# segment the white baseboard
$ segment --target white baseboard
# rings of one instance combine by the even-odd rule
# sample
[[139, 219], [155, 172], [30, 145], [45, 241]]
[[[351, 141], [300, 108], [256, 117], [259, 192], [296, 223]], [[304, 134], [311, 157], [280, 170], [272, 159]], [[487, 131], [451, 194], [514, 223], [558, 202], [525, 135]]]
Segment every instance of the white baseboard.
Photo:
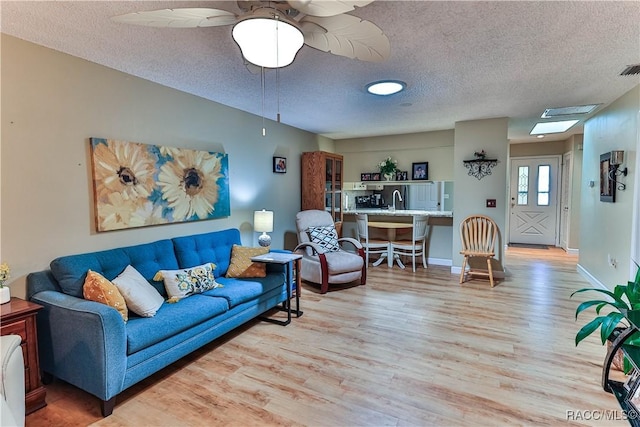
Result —
[[598, 280], [579, 264], [578, 264], [576, 268], [578, 273], [582, 276], [592, 285], [596, 287], [599, 287], [604, 289], [609, 290], [603, 283]]
[[567, 254], [575, 255], [579, 255], [579, 249], [573, 248], [568, 248], [565, 250]]
[[428, 265], [430, 265], [451, 266], [452, 265], [452, 261], [451, 259], [433, 258], [429, 258], [427, 259]]

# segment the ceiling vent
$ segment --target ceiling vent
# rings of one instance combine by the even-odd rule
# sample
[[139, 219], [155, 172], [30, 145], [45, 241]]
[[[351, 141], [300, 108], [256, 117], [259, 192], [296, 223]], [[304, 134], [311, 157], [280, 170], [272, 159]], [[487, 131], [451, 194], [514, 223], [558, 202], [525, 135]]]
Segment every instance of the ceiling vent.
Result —
[[630, 65], [625, 68], [620, 74], [621, 76], [636, 75], [640, 74], [640, 64], [635, 64], [637, 65]]

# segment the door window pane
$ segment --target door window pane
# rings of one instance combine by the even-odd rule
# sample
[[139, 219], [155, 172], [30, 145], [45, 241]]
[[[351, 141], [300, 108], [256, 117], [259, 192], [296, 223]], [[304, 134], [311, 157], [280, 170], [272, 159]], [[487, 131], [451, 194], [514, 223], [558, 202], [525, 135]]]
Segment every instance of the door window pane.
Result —
[[519, 166], [518, 169], [518, 190], [517, 205], [528, 205], [529, 178], [529, 166]]
[[537, 204], [540, 206], [548, 206], [550, 198], [550, 165], [538, 165], [537, 200]]

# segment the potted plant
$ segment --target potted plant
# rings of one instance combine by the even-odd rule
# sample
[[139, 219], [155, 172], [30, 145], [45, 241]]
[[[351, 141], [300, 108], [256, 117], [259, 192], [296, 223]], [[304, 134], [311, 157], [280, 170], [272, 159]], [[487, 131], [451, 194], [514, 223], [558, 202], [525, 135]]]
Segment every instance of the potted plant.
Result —
[[[601, 341], [603, 345], [613, 338], [617, 329], [626, 328], [632, 323], [640, 327], [640, 269], [636, 263], [637, 270], [634, 281], [630, 281], [625, 285], [616, 285], [613, 292], [599, 288], [583, 288], [572, 293], [571, 297], [578, 293], [587, 292], [595, 292], [606, 295], [609, 299], [593, 299], [582, 302], [576, 309], [576, 321], [579, 314], [591, 307], [595, 307], [596, 316], [582, 327], [576, 335], [575, 340], [576, 346], [588, 336], [599, 329]], [[640, 332], [636, 332], [625, 343], [640, 346]], [[625, 363], [624, 372], [628, 372], [631, 364]], [[605, 308], [614, 309], [606, 314], [602, 313]]]
[[10, 300], [10, 289], [4, 284], [10, 277], [10, 267], [5, 262], [0, 265], [0, 304], [4, 304]]
[[388, 158], [378, 164], [379, 169], [381, 174], [384, 176], [387, 181], [389, 181], [395, 178], [395, 174], [397, 170], [397, 160], [393, 160], [390, 156]]

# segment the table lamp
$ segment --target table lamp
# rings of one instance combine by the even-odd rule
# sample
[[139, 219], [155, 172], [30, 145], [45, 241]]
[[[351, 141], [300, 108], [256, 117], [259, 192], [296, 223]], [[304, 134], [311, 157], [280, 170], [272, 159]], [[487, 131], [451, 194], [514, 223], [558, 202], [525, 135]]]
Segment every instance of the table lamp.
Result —
[[273, 211], [268, 211], [264, 210], [254, 212], [254, 231], [258, 232], [262, 232], [258, 239], [259, 245], [265, 247], [270, 246], [271, 242], [271, 238], [266, 232], [273, 232]]

